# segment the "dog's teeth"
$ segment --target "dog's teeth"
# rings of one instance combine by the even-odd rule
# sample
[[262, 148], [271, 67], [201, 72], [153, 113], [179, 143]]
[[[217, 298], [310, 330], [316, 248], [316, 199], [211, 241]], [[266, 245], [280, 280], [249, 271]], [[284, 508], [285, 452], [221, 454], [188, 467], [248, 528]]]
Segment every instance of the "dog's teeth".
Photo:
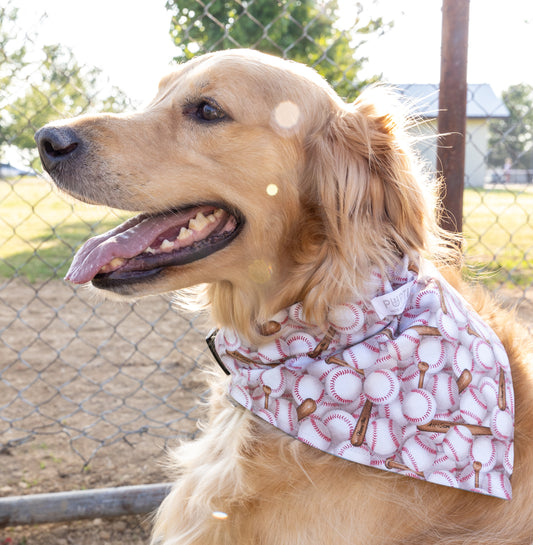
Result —
[[126, 259], [116, 257], [118, 258], [113, 258], [109, 264], [110, 267], [115, 269], [123, 265], [126, 261]]
[[219, 208], [214, 211], [213, 215], [216, 219], [220, 219], [224, 214], [224, 210]]
[[215, 223], [217, 220], [214, 214], [209, 214], [211, 215], [206, 216], [207, 221], [210, 223]]
[[110, 262], [103, 266], [100, 270], [100, 272], [104, 273], [111, 272], [116, 270], [123, 265], [126, 261], [126, 259], [116, 257], [118, 258], [113, 258]]
[[162, 243], [160, 247], [161, 250], [167, 252], [171, 251], [174, 247], [174, 244], [168, 240], [166, 238]]
[[192, 230], [182, 227], [177, 238], [177, 240], [181, 240], [180, 241], [187, 239], [192, 236], [193, 233]]
[[196, 217], [191, 219], [189, 223], [189, 229], [195, 231], [200, 231], [208, 225], [208, 221], [204, 215], [202, 214], [204, 213], [199, 212], [196, 216]]
[[149, 247], [145, 249], [144, 252], [145, 253], [151, 254], [155, 254], [156, 252], [157, 251], [150, 247]]

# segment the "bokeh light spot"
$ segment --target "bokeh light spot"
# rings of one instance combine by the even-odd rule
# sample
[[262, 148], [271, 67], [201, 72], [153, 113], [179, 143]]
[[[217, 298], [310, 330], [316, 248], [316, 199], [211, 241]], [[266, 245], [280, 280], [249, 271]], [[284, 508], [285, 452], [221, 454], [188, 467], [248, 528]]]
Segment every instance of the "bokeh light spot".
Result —
[[294, 103], [290, 101], [282, 101], [276, 108], [274, 112], [274, 117], [276, 122], [281, 128], [288, 129], [295, 127], [298, 122], [300, 115], [300, 108]]
[[225, 520], [228, 518], [228, 514], [224, 512], [220, 511], [215, 511], [212, 513], [212, 517], [218, 520]]
[[266, 191], [269, 196], [275, 196], [278, 192], [278, 186], [275, 184], [270, 184], [266, 187]]
[[269, 281], [272, 275], [272, 266], [260, 259], [256, 259], [248, 267], [248, 273], [250, 277], [255, 283], [260, 284], [264, 284]]

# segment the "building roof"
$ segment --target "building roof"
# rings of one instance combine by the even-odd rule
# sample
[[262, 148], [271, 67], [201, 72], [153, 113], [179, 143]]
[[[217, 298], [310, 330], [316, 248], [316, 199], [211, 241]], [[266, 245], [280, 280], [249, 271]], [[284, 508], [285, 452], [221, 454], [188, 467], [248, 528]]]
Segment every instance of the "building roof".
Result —
[[[500, 118], [509, 117], [510, 113], [504, 103], [494, 92], [489, 84], [469, 84], [467, 90], [467, 118]], [[438, 116], [439, 84], [399, 84], [394, 86], [401, 95], [405, 97], [414, 113], [426, 118], [435, 118]]]

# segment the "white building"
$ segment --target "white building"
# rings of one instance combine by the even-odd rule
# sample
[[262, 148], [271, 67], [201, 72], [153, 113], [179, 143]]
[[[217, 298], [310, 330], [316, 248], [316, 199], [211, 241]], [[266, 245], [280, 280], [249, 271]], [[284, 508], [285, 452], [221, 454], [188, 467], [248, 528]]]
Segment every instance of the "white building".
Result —
[[[488, 140], [489, 136], [488, 121], [495, 118], [504, 118], [509, 116], [509, 111], [501, 99], [497, 97], [489, 84], [469, 84], [467, 91], [467, 110], [465, 162], [465, 186], [476, 187], [483, 186], [487, 176], [487, 168]], [[423, 121], [416, 129], [418, 135], [422, 137], [419, 143], [419, 149], [425, 159], [435, 168], [436, 161], [437, 131], [438, 101], [438, 85], [426, 84], [404, 84], [395, 86], [399, 93], [404, 96], [411, 109]]]

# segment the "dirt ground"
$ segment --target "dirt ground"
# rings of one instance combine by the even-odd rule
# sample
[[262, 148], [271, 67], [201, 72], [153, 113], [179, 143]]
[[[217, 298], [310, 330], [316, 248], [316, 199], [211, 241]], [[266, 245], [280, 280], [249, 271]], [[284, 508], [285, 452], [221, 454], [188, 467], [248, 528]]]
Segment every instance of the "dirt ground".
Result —
[[[88, 291], [75, 289], [58, 280], [34, 287], [17, 278], [0, 285], [0, 496], [6, 496], [166, 482], [170, 478], [164, 467], [166, 450], [182, 439], [194, 436], [201, 412], [198, 406], [206, 387], [198, 377], [198, 367], [210, 362], [204, 339], [207, 327], [201, 319], [182, 316], [176, 312], [170, 300], [162, 297], [146, 299], [133, 305], [94, 301]], [[0, 545], [126, 543], [147, 543], [150, 529], [147, 517], [125, 517], [117, 520], [103, 520], [0, 529]]]
[[[164, 467], [165, 450], [195, 433], [201, 413], [198, 405], [206, 389], [198, 376], [198, 367], [209, 362], [204, 340], [207, 326], [200, 319], [183, 316], [176, 312], [168, 298], [150, 298], [130, 306], [111, 302], [96, 302], [86, 290], [76, 290], [61, 281], [52, 281], [36, 286], [15, 278], [0, 285], [0, 496], [6, 496], [164, 482], [170, 479]], [[149, 516], [131, 516], [112, 520], [99, 519], [62, 524], [0, 528], [0, 545], [139, 544], [148, 542], [150, 527]], [[507, 306], [516, 306], [521, 320], [533, 327], [533, 299], [513, 292], [500, 291], [499, 296]]]

